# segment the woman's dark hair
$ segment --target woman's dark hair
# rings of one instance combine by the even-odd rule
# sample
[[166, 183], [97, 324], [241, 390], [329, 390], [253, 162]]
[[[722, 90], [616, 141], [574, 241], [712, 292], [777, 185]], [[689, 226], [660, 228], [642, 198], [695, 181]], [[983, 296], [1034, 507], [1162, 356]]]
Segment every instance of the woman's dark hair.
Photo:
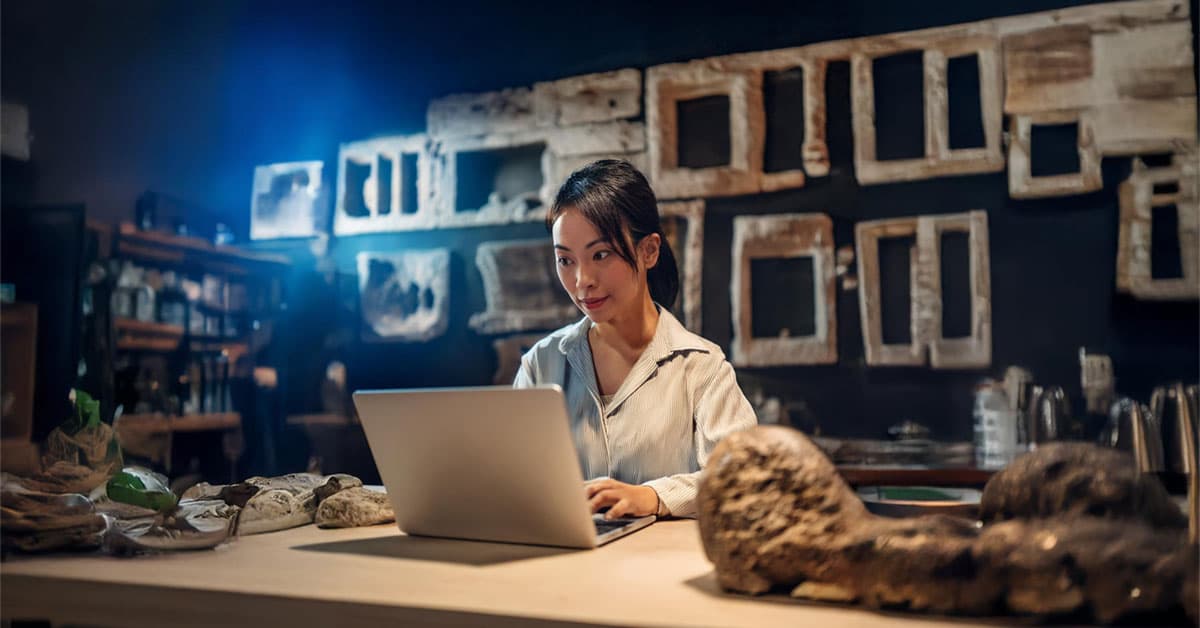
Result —
[[[648, 270], [647, 279], [651, 299], [667, 308], [673, 307], [679, 291], [679, 281], [677, 263], [662, 228], [655, 195], [643, 174], [626, 161], [606, 159], [591, 163], [573, 172], [560, 188], [546, 218], [547, 229], [551, 230], [554, 222], [565, 209], [574, 208], [595, 227], [620, 257], [633, 267], [637, 267], [630, 239], [634, 245], [650, 234], [659, 234], [661, 242], [657, 264]], [[624, 237], [627, 230], [631, 238]]]

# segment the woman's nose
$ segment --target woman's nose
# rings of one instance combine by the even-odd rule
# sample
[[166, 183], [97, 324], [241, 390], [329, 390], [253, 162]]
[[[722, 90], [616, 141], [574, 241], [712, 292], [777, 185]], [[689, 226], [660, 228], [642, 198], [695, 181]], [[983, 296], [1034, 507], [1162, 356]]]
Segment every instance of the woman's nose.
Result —
[[587, 287], [592, 285], [594, 275], [591, 268], [586, 263], [581, 263], [577, 265], [577, 273], [576, 282], [578, 287]]

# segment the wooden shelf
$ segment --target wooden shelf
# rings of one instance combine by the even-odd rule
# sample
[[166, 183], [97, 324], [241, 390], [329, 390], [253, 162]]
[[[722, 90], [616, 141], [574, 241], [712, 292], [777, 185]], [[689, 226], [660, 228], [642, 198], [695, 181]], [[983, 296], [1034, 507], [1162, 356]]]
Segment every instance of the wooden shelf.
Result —
[[124, 430], [154, 433], [177, 432], [225, 431], [241, 428], [241, 415], [237, 413], [215, 413], [175, 416], [169, 416], [159, 413], [152, 414], [136, 414], [122, 415], [117, 422], [119, 431]]
[[137, 333], [160, 336], [181, 337], [184, 333], [184, 327], [177, 325], [173, 325], [162, 323], [144, 321], [128, 318], [116, 318], [114, 322], [114, 327], [119, 331]]
[[118, 333], [116, 344], [117, 350], [135, 351], [169, 352], [177, 349], [185, 331], [182, 326], [143, 321], [127, 318], [117, 318], [114, 322], [114, 327]]
[[955, 487], [982, 487], [996, 471], [968, 467], [956, 468], [883, 468], [839, 466], [838, 470], [851, 486], [932, 486]]
[[218, 273], [245, 275], [250, 267], [278, 271], [291, 266], [290, 260], [286, 256], [248, 251], [234, 246], [215, 245], [201, 238], [179, 236], [158, 232], [137, 230], [131, 223], [122, 223], [116, 236], [115, 255], [145, 261], [179, 265], [201, 266]]

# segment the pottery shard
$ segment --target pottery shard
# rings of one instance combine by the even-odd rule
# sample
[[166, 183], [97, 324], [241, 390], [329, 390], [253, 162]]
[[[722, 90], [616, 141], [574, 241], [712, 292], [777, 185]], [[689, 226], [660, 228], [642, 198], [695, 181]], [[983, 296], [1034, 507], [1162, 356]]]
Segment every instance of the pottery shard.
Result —
[[[1185, 530], [1172, 525], [1157, 528], [1138, 518], [1116, 519], [1080, 515], [1074, 510], [1059, 512], [1052, 507], [1036, 510], [1041, 518], [1008, 520], [980, 527], [973, 521], [940, 515], [906, 519], [887, 519], [869, 514], [826, 457], [805, 435], [787, 428], [763, 426], [728, 436], [713, 452], [702, 479], [698, 495], [699, 525], [706, 556], [715, 564], [718, 583], [727, 590], [756, 594], [776, 590], [827, 601], [854, 601], [870, 607], [976, 614], [1003, 612], [1042, 614], [1087, 612], [1104, 622], [1151, 612], [1178, 617], [1184, 609], [1194, 615], [1196, 606], [1196, 546], [1185, 543]], [[1102, 453], [1089, 452], [1086, 460], [1113, 465], [1105, 468], [1090, 467], [1092, 474], [1105, 474], [1133, 461], [1108, 461]], [[1044, 448], [1030, 457], [1059, 458], [1053, 448]], [[1036, 469], [1036, 461], [1022, 463]]]
[[359, 486], [342, 491], [322, 501], [316, 515], [316, 524], [323, 528], [338, 528], [367, 526], [393, 522], [395, 516], [386, 494]]

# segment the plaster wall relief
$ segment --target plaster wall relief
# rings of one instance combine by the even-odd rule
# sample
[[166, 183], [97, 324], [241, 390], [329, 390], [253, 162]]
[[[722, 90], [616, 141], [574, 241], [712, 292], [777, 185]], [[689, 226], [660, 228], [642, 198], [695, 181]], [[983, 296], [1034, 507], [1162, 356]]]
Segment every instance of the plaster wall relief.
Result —
[[324, 229], [328, 208], [322, 177], [324, 161], [303, 161], [263, 165], [255, 167], [251, 205], [250, 236], [252, 240], [315, 236]]
[[[1163, 152], [1194, 153], [1197, 144], [1196, 99], [1189, 8], [1182, 0], [1152, 0], [1147, 2], [1110, 4], [997, 20], [1004, 50], [1005, 82], [1004, 111], [1010, 116], [1009, 175], [1010, 194], [1015, 198], [1069, 195], [1101, 189], [1100, 162], [1103, 157]], [[1079, 164], [1076, 170], [1040, 175], [1030, 165], [1036, 159], [1038, 127], [1073, 126]]]
[[[723, 56], [687, 63], [662, 65], [648, 68], [646, 78], [646, 114], [648, 137], [649, 176], [660, 198], [724, 196], [754, 193], [760, 191], [764, 134], [761, 72], [733, 63]], [[680, 128], [678, 111], [681, 103], [719, 96], [728, 100], [729, 155], [725, 164], [703, 167], [691, 167], [680, 162]]]
[[[733, 306], [732, 362], [737, 366], [771, 366], [801, 364], [828, 364], [837, 362], [836, 283], [832, 220], [825, 214], [781, 214], [760, 216], [737, 216], [734, 220], [731, 297]], [[811, 303], [812, 311], [793, 318], [756, 325], [753, 303], [754, 291], [803, 290], [806, 285], [812, 296], [797, 295], [797, 303]], [[777, 279], [768, 283], [765, 276], [756, 277], [756, 270], [760, 273], [774, 272], [794, 285], [783, 287]], [[804, 262], [791, 269], [787, 264], [755, 265], [756, 261], [787, 261]], [[791, 329], [784, 320], [798, 321], [805, 326], [810, 318], [812, 330]], [[796, 276], [806, 271], [807, 277]]]
[[369, 233], [416, 230], [435, 228], [437, 221], [431, 201], [430, 157], [427, 137], [421, 133], [417, 135], [384, 137], [341, 144], [339, 155], [334, 233], [341, 236]]
[[[972, 211], [961, 214], [923, 216], [862, 222], [856, 225], [856, 244], [859, 273], [858, 278], [860, 313], [866, 361], [871, 366], [929, 365], [936, 369], [979, 368], [991, 366], [991, 342], [990, 273], [987, 220], [986, 211]], [[910, 342], [906, 344], [886, 344], [883, 338], [879, 241], [884, 239], [915, 236], [916, 242], [910, 253]], [[968, 234], [970, 299], [970, 335], [962, 338], [943, 338], [942, 319], [941, 243], [943, 233], [956, 231]]]
[[562, 289], [556, 275], [552, 249], [546, 240], [486, 242], [477, 248], [476, 264], [483, 279], [486, 303], [486, 311], [471, 315], [469, 326], [480, 334], [495, 334], [519, 331], [555, 329], [579, 318], [581, 314]]
[[444, 333], [448, 325], [450, 256], [449, 249], [434, 249], [422, 251], [384, 252], [360, 252], [356, 257], [359, 281], [360, 307], [365, 327], [363, 338], [369, 341], [400, 341], [423, 342], [437, 337]]
[[[1120, 224], [1117, 260], [1117, 289], [1141, 299], [1154, 300], [1180, 300], [1200, 298], [1200, 207], [1198, 185], [1200, 165], [1195, 154], [1176, 153], [1171, 166], [1150, 168], [1139, 158], [1133, 159], [1133, 172], [1119, 187]], [[1155, 277], [1153, 266], [1153, 225], [1155, 211], [1173, 212], [1177, 227], [1176, 238], [1165, 238], [1158, 241], [1176, 241], [1178, 246], [1179, 272], [1175, 277]]]
[[575, 168], [600, 158], [615, 157], [638, 161], [645, 148], [645, 125], [628, 119], [640, 115], [640, 70], [627, 69], [540, 83], [530, 88], [519, 88], [481, 94], [453, 95], [431, 102], [428, 111], [429, 134], [432, 139], [431, 200], [438, 228], [496, 225], [541, 220], [560, 183]]
[[705, 204], [703, 200], [664, 202], [658, 204], [664, 230], [676, 259], [680, 276], [680, 308], [685, 326], [695, 333], [700, 334], [702, 327], [702, 286]]
[[[999, 171], [1005, 166], [1001, 146], [1000, 76], [998, 44], [988, 24], [973, 27], [941, 29], [938, 33], [926, 32], [863, 43], [851, 55], [852, 100], [855, 166], [858, 182], [870, 184]], [[924, 157], [909, 159], [879, 159], [876, 152], [875, 99], [873, 69], [874, 59], [917, 50], [922, 51], [924, 111]], [[974, 57], [978, 66], [981, 114], [984, 134], [984, 146], [951, 148], [950, 141], [947, 77], [948, 59]]]

